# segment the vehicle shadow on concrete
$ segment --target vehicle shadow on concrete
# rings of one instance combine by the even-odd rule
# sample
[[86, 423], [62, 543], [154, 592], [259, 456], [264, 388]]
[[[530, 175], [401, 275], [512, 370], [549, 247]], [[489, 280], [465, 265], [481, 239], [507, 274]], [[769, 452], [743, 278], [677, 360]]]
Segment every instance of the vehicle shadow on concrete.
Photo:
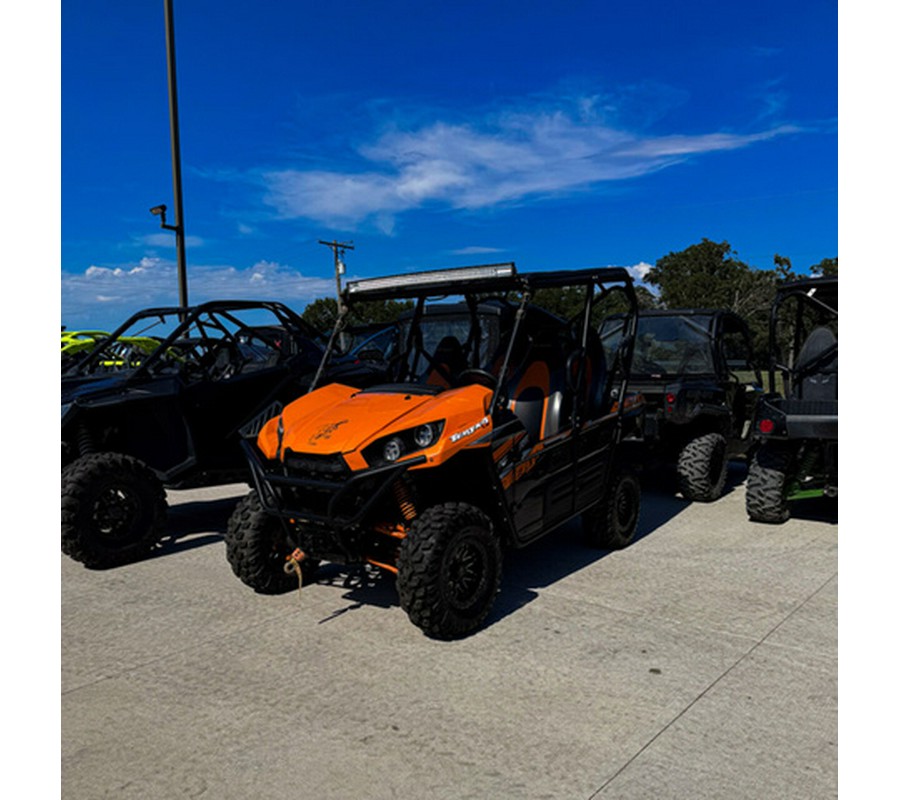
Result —
[[[496, 603], [485, 623], [487, 627], [537, 599], [541, 590], [608, 556], [613, 551], [594, 548], [585, 543], [582, 519], [575, 519], [554, 533], [523, 549], [507, 553], [504, 564], [504, 577]], [[654, 481], [642, 480], [642, 506], [637, 530], [630, 547], [649, 536], [688, 507], [689, 503], [673, 492], [663, 489]]]
[[319, 620], [317, 624], [325, 624], [347, 613], [366, 607], [373, 606], [386, 609], [399, 605], [394, 575], [387, 571], [370, 566], [360, 567], [347, 567], [329, 563], [320, 567], [315, 580], [316, 584], [335, 588], [342, 591], [341, 599], [350, 603], [334, 609], [331, 613]]
[[[593, 548], [584, 543], [581, 519], [574, 519], [555, 532], [520, 550], [505, 552], [501, 587], [494, 605], [481, 629], [486, 628], [538, 598], [539, 591], [609, 555], [612, 551]], [[374, 567], [350, 569], [331, 564], [321, 566], [315, 583], [338, 589], [345, 604], [339, 606], [329, 615], [319, 620], [319, 624], [325, 624], [347, 613], [369, 606], [388, 608], [399, 606], [394, 575]], [[652, 534], [687, 507], [688, 502], [650, 482], [643, 490], [641, 515], [632, 545]]]
[[820, 497], [811, 499], [794, 501], [789, 504], [792, 518], [821, 522], [828, 524], [837, 525], [838, 519], [838, 502], [837, 498]]
[[159, 548], [153, 551], [148, 558], [159, 558], [217, 543], [222, 541], [227, 528], [228, 521], [240, 497], [230, 497], [221, 499], [194, 501], [170, 506], [168, 511], [166, 533]]

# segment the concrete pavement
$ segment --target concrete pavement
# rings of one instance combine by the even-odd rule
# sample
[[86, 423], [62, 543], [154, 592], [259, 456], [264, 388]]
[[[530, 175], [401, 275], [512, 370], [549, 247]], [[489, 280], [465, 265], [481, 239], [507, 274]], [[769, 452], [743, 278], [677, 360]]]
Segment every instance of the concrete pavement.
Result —
[[373, 573], [350, 575], [326, 564], [319, 583], [277, 598], [256, 595], [230, 573], [221, 539], [230, 510], [246, 486], [170, 493], [172, 541], [153, 559], [109, 571], [90, 571], [62, 555], [62, 797], [74, 800], [172, 800], [178, 798], [327, 800], [352, 798], [633, 800], [691, 798], [820, 800], [837, 796], [837, 528], [828, 505], [811, 503], [784, 526], [753, 525], [745, 517], [740, 474], [727, 495], [714, 504], [687, 504], [659, 485], [645, 491], [639, 537], [628, 549], [610, 554], [589, 550], [580, 543], [578, 524], [505, 559], [501, 594], [485, 628], [465, 640], [448, 643], [429, 640], [406, 619], [390, 580]]

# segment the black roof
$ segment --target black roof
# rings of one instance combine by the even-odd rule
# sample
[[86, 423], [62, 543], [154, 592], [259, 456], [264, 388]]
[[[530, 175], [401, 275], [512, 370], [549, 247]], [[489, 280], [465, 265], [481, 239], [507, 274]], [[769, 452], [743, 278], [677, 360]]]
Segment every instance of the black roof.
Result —
[[776, 305], [780, 304], [789, 297], [803, 297], [807, 298], [816, 305], [825, 307], [837, 315], [838, 303], [838, 276], [819, 276], [806, 278], [781, 284], [777, 290]]

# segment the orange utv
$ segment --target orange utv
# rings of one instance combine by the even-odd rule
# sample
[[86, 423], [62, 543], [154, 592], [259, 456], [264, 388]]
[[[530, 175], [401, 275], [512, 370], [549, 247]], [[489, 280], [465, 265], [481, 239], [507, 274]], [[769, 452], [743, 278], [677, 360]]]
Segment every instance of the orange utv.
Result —
[[[640, 488], [635, 474], [625, 465], [619, 443], [639, 421], [640, 402], [627, 392], [637, 307], [632, 281], [624, 268], [519, 274], [513, 263], [451, 269], [349, 282], [343, 293], [344, 312], [333, 333], [319, 372], [323, 374], [350, 308], [358, 302], [413, 299], [413, 307], [398, 321], [390, 364], [390, 382], [361, 390], [338, 383], [313, 388], [271, 419], [258, 421], [243, 444], [256, 488], [235, 508], [226, 533], [226, 556], [237, 577], [260, 593], [275, 593], [297, 588], [297, 569], [309, 580], [322, 560], [345, 565], [371, 564], [395, 575], [400, 604], [412, 622], [433, 638], [448, 639], [464, 636], [484, 623], [500, 586], [502, 551], [524, 546], [582, 514], [588, 542], [605, 549], [625, 547], [634, 535], [640, 507]], [[613, 301], [617, 312], [625, 308], [629, 318], [612, 364], [607, 364], [597, 332], [601, 310]], [[576, 294], [581, 309], [574, 319], [563, 319], [541, 308], [534, 300], [560, 290]]]

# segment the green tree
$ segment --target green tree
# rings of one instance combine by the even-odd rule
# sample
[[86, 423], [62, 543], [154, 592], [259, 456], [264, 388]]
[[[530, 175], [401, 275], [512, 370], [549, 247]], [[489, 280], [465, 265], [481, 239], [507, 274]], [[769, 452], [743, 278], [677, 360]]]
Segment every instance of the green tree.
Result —
[[838, 257], [832, 258], [825, 258], [817, 264], [810, 267], [810, 274], [824, 276], [837, 276], [838, 272]]
[[307, 305], [301, 315], [304, 320], [317, 330], [327, 334], [334, 326], [338, 316], [338, 310], [337, 301], [333, 298], [326, 297], [316, 299]]
[[659, 259], [646, 275], [645, 282], [658, 288], [660, 302], [663, 307], [672, 308], [706, 307], [731, 309], [739, 313], [745, 312], [756, 305], [761, 286], [766, 281], [760, 281], [749, 266], [736, 258], [737, 254], [727, 242], [716, 243], [704, 238], [699, 244], [692, 245], [680, 252], [671, 252]]
[[584, 288], [577, 286], [565, 286], [563, 287], [543, 288], [535, 291], [533, 299], [534, 304], [564, 319], [572, 319], [583, 312], [585, 297]]
[[779, 281], [791, 281], [795, 280], [799, 277], [793, 272], [791, 260], [787, 257], [775, 253], [774, 260], [775, 270]]
[[[585, 296], [583, 287], [577, 286], [546, 288], [536, 290], [533, 303], [564, 319], [572, 319], [581, 314], [583, 310]], [[614, 292], [602, 302], [600, 308], [594, 313], [603, 315], [627, 311], [628, 305], [623, 294], [619, 292]], [[654, 308], [657, 304], [657, 300], [654, 294], [644, 286], [634, 286], [638, 307], [642, 309]]]
[[727, 241], [718, 243], [705, 239], [679, 252], [671, 252], [658, 260], [645, 277], [646, 282], [659, 288], [659, 303], [666, 308], [716, 308], [734, 311], [746, 320], [754, 339], [754, 348], [760, 356], [766, 350], [768, 316], [778, 282], [792, 276], [790, 259], [775, 255], [775, 268], [770, 270], [757, 269], [740, 260]]
[[[413, 305], [412, 301], [407, 301], [385, 300], [387, 301], [371, 301], [352, 304], [347, 323], [351, 326], [359, 326], [389, 324], [397, 319], [403, 311], [410, 309]], [[333, 328], [338, 318], [338, 308], [336, 299], [329, 297], [323, 297], [315, 300], [308, 304], [301, 315], [304, 320], [323, 333], [329, 333]]]
[[396, 321], [402, 313], [413, 308], [414, 304], [412, 300], [399, 301], [395, 300], [387, 300], [383, 301], [371, 301], [354, 304], [350, 313], [350, 324], [355, 325], [387, 325]]

